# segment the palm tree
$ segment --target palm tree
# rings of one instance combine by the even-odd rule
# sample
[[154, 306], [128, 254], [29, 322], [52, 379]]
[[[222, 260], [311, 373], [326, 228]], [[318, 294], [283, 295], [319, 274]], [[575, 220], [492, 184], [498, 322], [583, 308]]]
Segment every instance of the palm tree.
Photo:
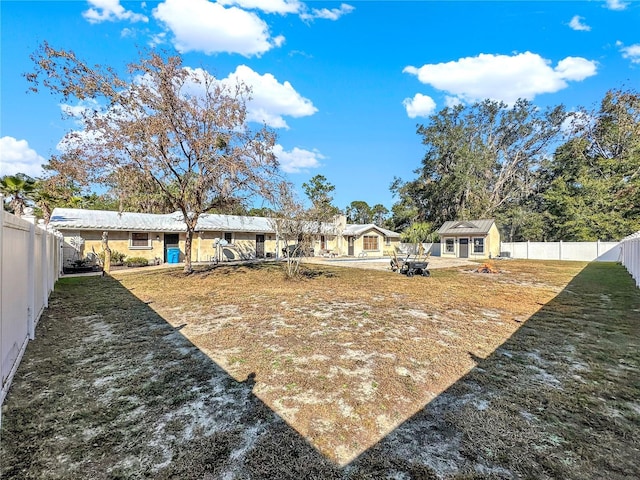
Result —
[[24, 173], [19, 173], [15, 175], [6, 175], [0, 179], [0, 192], [9, 199], [9, 210], [18, 216], [22, 215], [27, 204], [32, 198], [35, 188], [36, 181]]

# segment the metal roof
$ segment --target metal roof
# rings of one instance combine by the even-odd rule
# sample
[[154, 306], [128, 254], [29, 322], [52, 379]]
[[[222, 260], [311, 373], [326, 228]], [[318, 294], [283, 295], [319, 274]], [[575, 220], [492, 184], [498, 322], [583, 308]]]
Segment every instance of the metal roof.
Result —
[[448, 221], [443, 224], [437, 232], [439, 235], [468, 235], [473, 234], [486, 235], [494, 223], [494, 219], [483, 219], [479, 220], [466, 221], [464, 220], [456, 221]]
[[[134, 231], [169, 232], [186, 232], [182, 213], [176, 212], [169, 214], [156, 214], [79, 209], [63, 208], [55, 208], [52, 214], [49, 225], [58, 230], [111, 230]], [[213, 214], [201, 214], [196, 227], [196, 231], [217, 231], [275, 233], [275, 222], [272, 218]], [[389, 237], [400, 237], [398, 233], [370, 224], [362, 225], [348, 224], [342, 235], [359, 235], [371, 229], [375, 229]], [[332, 223], [323, 223], [319, 225], [315, 222], [309, 222], [305, 227], [310, 231], [326, 234], [335, 234], [336, 225]]]
[[[49, 224], [57, 229], [92, 230], [113, 230], [167, 232], [182, 232], [186, 231], [182, 213], [176, 212], [169, 214], [156, 214], [92, 210], [61, 208], [56, 208], [53, 212]], [[257, 217], [211, 214], [202, 214], [198, 221], [196, 230], [209, 231], [239, 231], [271, 233], [275, 231], [272, 221], [265, 217]]]
[[342, 235], [355, 236], [361, 235], [369, 230], [373, 229], [377, 230], [381, 233], [387, 237], [401, 237], [398, 233], [385, 229], [374, 224], [347, 224], [345, 229]]

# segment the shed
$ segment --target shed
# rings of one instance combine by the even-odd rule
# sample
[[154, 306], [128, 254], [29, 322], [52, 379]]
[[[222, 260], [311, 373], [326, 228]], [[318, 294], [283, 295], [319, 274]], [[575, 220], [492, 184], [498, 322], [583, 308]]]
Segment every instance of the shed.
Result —
[[461, 258], [482, 259], [496, 257], [500, 254], [500, 233], [493, 219], [483, 219], [479, 220], [470, 220], [448, 221], [443, 224], [437, 232], [440, 237], [442, 257], [454, 257]]

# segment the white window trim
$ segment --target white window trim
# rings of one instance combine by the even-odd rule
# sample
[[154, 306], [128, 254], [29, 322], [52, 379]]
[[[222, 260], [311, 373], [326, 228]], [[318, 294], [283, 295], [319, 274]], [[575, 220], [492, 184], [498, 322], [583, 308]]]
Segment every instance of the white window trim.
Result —
[[[456, 242], [454, 237], [446, 237], [442, 240], [444, 240], [444, 254], [451, 255], [455, 255], [456, 246]], [[453, 250], [451, 251], [447, 251], [447, 241], [450, 239], [453, 244]]]
[[[476, 255], [482, 255], [485, 253], [486, 245], [485, 237], [474, 237], [471, 239], [472, 251], [469, 253]], [[482, 240], [482, 251], [480, 252], [476, 252], [475, 249], [475, 240], [478, 240], [476, 239]]]
[[[129, 250], [149, 250], [153, 249], [152, 242], [152, 236], [150, 232], [132, 231], [134, 232], [129, 232]], [[147, 246], [134, 246], [133, 243], [133, 234], [137, 234], [139, 233], [143, 234], [141, 233], [147, 234], [148, 238], [147, 239]]]

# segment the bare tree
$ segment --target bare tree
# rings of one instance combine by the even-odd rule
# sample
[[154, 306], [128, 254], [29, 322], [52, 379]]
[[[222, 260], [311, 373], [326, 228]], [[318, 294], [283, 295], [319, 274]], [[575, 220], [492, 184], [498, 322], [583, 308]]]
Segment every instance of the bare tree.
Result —
[[221, 205], [257, 194], [269, 198], [278, 179], [278, 163], [272, 151], [276, 135], [266, 127], [253, 131], [247, 127], [246, 102], [250, 95], [250, 89], [243, 84], [230, 85], [219, 81], [204, 70], [184, 67], [181, 58], [153, 53], [128, 67], [128, 78], [122, 78], [112, 67], [90, 66], [70, 51], [56, 50], [46, 43], [32, 56], [36, 68], [25, 76], [36, 93], [41, 85], [61, 97], [63, 101], [79, 101], [78, 105], [68, 109], [70, 115], [78, 117], [79, 110], [84, 129], [68, 133], [63, 141], [67, 150], [66, 161], [71, 163], [78, 182], [120, 186], [119, 196], [139, 195], [143, 189], [146, 194], [159, 196], [180, 213], [186, 225], [185, 272], [191, 272], [191, 244], [199, 216]]
[[311, 219], [310, 215], [300, 201], [296, 199], [292, 185], [282, 181], [277, 191], [277, 195], [273, 199], [276, 211], [271, 218], [279, 243], [284, 246], [282, 250], [285, 255], [284, 271], [287, 278], [294, 279], [300, 277], [301, 260], [312, 247], [314, 238], [313, 233], [315, 223]]

